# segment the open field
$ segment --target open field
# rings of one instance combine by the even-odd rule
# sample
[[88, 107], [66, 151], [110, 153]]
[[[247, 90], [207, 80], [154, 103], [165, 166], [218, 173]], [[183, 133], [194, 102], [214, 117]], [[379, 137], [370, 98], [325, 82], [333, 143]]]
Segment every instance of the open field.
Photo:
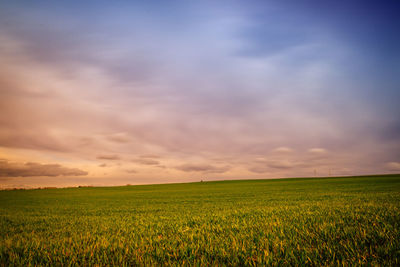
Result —
[[356, 265], [361, 264], [400, 265], [400, 175], [363, 177], [232, 181], [98, 188], [83, 188], [0, 191], [0, 265], [134, 265], [153, 264], [180, 265], [184, 264], [207, 265], [211, 264], [226, 265], [290, 264], [329, 265]]

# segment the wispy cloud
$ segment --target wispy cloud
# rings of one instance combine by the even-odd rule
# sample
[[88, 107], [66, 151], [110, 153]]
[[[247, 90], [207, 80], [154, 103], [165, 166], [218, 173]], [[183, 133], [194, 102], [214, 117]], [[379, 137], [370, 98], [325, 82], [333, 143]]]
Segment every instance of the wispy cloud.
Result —
[[130, 142], [130, 138], [129, 138], [128, 134], [124, 133], [118, 133], [114, 134], [107, 136], [107, 139], [114, 142], [119, 143], [128, 143]]
[[394, 171], [400, 171], [400, 162], [390, 162], [386, 164], [386, 167], [389, 169], [387, 170]]
[[230, 166], [215, 166], [207, 164], [193, 164], [187, 163], [189, 164], [183, 164], [175, 168], [178, 169], [178, 170], [186, 172], [193, 172], [212, 173], [222, 173], [227, 172], [230, 168]]
[[138, 173], [138, 171], [134, 169], [127, 169], [129, 170], [125, 170], [125, 172], [132, 174]]
[[327, 150], [323, 148], [312, 148], [308, 150], [309, 153], [316, 154], [323, 154], [327, 153]]
[[159, 165], [160, 163], [159, 161], [149, 158], [139, 158], [132, 160], [132, 162], [144, 165]]
[[284, 147], [279, 147], [274, 149], [273, 151], [275, 152], [282, 153], [288, 153], [293, 152], [293, 149], [289, 148], [290, 147], [286, 147], [282, 146]]
[[106, 160], [119, 160], [121, 159], [120, 156], [112, 154], [108, 155], [104, 154], [103, 155], [99, 155], [98, 154], [97, 159]]

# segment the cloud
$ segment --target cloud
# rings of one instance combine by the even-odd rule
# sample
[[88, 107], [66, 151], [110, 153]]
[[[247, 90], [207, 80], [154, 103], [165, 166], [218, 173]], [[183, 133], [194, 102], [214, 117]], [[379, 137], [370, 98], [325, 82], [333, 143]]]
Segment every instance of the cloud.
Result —
[[157, 167], [161, 169], [165, 169], [168, 168], [164, 165], [158, 165]]
[[10, 162], [7, 160], [0, 160], [0, 177], [22, 177], [45, 176], [53, 177], [60, 176], [83, 176], [89, 173], [81, 170], [77, 168], [70, 168], [64, 167], [59, 164], [43, 164], [32, 162], [22, 163]]
[[97, 165], [100, 167], [107, 167], [107, 164], [105, 163]]
[[146, 155], [142, 155], [139, 157], [144, 158], [161, 158], [161, 156], [152, 154], [144, 154]]
[[400, 162], [388, 162], [386, 165], [387, 169], [391, 171], [400, 171]]
[[61, 152], [67, 152], [72, 150], [66, 146], [59, 141], [55, 138], [47, 133], [36, 133], [32, 132], [19, 128], [15, 127], [12, 132], [5, 129], [0, 130], [0, 146], [13, 148], [17, 148], [39, 150], [45, 150]]
[[109, 160], [120, 160], [120, 157], [117, 155], [100, 155], [96, 157], [98, 158], [96, 159]]
[[125, 133], [118, 133], [116, 134], [115, 134], [107, 136], [107, 139], [110, 141], [118, 143], [129, 143], [130, 141], [130, 140], [129, 136]]
[[225, 166], [219, 167], [208, 164], [182, 164], [184, 165], [177, 166], [176, 169], [186, 172], [195, 172], [214, 173], [223, 173], [229, 170], [230, 168], [230, 166]]
[[296, 161], [290, 161], [286, 159], [273, 159], [257, 158], [254, 166], [251, 166], [247, 169], [251, 172], [258, 173], [263, 173], [272, 172], [277, 169], [283, 170], [287, 170], [299, 167], [306, 167], [307, 164], [298, 162]]
[[297, 164], [286, 160], [274, 160], [276, 161], [271, 161], [267, 162], [267, 166], [271, 168], [280, 169], [288, 169], [293, 168], [297, 166]]
[[133, 174], [138, 172], [134, 169], [127, 169], [129, 170], [125, 170], [125, 172], [132, 174]]
[[294, 150], [288, 147], [279, 147], [277, 148], [276, 148], [272, 151], [274, 152], [285, 153], [289, 153], [293, 151]]
[[308, 150], [309, 153], [318, 154], [322, 154], [327, 153], [327, 150], [323, 148], [312, 148]]
[[267, 167], [263, 166], [256, 166], [248, 168], [249, 171], [255, 173], [266, 173], [270, 171], [271, 170]]
[[148, 158], [138, 158], [140, 159], [135, 159], [131, 161], [133, 162], [144, 165], [159, 165], [160, 162], [159, 161]]

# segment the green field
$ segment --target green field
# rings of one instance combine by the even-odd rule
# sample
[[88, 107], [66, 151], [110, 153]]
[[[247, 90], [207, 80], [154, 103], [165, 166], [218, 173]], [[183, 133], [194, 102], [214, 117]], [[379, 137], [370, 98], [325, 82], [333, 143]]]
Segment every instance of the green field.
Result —
[[314, 265], [400, 265], [400, 175], [361, 177], [264, 180], [251, 180], [97, 188], [80, 188], [0, 191], [0, 265], [161, 265]]

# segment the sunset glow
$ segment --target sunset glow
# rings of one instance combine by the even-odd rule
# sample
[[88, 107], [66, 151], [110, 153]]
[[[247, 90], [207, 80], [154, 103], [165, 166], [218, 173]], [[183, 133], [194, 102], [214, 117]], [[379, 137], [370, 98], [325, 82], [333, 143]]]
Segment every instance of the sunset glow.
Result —
[[0, 184], [1, 188], [18, 187], [145, 184], [211, 180], [400, 173], [400, 52], [398, 4], [392, 0], [378, 6], [367, 1], [332, 1], [329, 5], [324, 1], [214, 1], [172, 1], [164, 5], [151, 1], [10, 1], [0, 3]]

